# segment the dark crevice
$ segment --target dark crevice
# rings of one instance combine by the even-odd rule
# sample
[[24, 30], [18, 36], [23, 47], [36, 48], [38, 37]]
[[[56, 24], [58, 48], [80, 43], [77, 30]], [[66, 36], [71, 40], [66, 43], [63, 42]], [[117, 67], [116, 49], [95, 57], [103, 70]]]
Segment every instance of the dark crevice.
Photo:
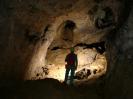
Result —
[[47, 35], [45, 35], [46, 33], [49, 29], [50, 25], [48, 24], [45, 28], [43, 33], [39, 32], [32, 32], [28, 29], [25, 30], [25, 38], [31, 43], [36, 44], [39, 40], [44, 41], [48, 39], [44, 37]]
[[93, 0], [97, 3], [100, 3], [104, 1], [105, 0]]
[[50, 25], [48, 24], [45, 28], [42, 36], [40, 37], [43, 39], [44, 39], [46, 35], [45, 35], [47, 31], [48, 33]]
[[47, 32], [50, 26], [49, 24], [45, 27], [44, 32], [44, 34]]
[[94, 15], [97, 11], [98, 9], [98, 5], [95, 5], [95, 6], [91, 8], [92, 9], [88, 11], [89, 16], [90, 15]]
[[105, 13], [105, 17], [103, 18], [98, 17], [95, 21], [95, 25], [97, 27], [95, 28], [102, 29], [109, 27], [113, 25], [115, 25], [114, 15], [112, 10], [110, 9], [112, 8], [106, 7], [102, 9]]
[[[97, 51], [101, 54], [102, 54], [106, 51], [105, 46], [105, 41], [101, 41], [103, 42], [89, 44], [81, 43], [78, 44], [73, 47], [79, 47], [77, 46], [82, 47], [84, 48], [82, 49], [86, 49], [91, 48], [91, 49], [94, 48], [96, 48]], [[55, 47], [54, 46], [51, 50], [53, 51], [61, 49], [64, 49], [58, 46]]]
[[91, 70], [89, 69], [83, 68], [83, 69], [77, 72], [75, 76], [75, 79], [82, 80], [83, 79], [87, 79], [91, 74]]
[[69, 20], [68, 19], [65, 23], [65, 27], [63, 28], [68, 29], [69, 29], [73, 30], [76, 26], [76, 25], [73, 21]]
[[49, 40], [45, 37], [47, 32], [48, 32], [51, 25], [49, 23], [45, 28], [42, 36], [41, 37], [43, 43], [44, 41]]
[[73, 21], [69, 20], [67, 20], [63, 23], [64, 25], [61, 32], [62, 36], [62, 39], [66, 41], [73, 41], [73, 31], [76, 26], [76, 25]]
[[[128, 18], [130, 14], [131, 9], [133, 4], [133, 0], [123, 0], [120, 2], [123, 2], [124, 6], [123, 4], [123, 8], [121, 14], [119, 18], [118, 27], [119, 28], [125, 23]], [[121, 18], [121, 16], [122, 16], [122, 17]]]
[[54, 51], [62, 48], [58, 47], [54, 47], [50, 50]]
[[102, 54], [106, 51], [105, 46], [105, 41], [102, 42], [89, 44], [81, 43], [80, 43], [74, 46], [74, 47], [81, 46], [79, 47], [84, 47], [84, 49], [89, 48], [96, 48], [97, 51], [101, 54]]
[[25, 37], [29, 42], [34, 44], [38, 41], [40, 40], [40, 34], [42, 33], [37, 32], [31, 33], [29, 29], [27, 29], [25, 33]]

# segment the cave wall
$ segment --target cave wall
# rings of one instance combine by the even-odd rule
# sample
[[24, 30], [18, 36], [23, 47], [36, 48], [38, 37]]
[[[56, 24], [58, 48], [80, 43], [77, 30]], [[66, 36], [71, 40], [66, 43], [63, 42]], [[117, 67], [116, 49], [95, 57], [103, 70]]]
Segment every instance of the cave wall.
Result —
[[[35, 55], [37, 60], [40, 60], [37, 58], [42, 50], [46, 51], [44, 46], [50, 44], [48, 43], [53, 38], [51, 37], [48, 38], [52, 38], [48, 40], [47, 41], [47, 35], [45, 29], [49, 23], [51, 19], [49, 20], [46, 13], [37, 9], [34, 5], [35, 2], [30, 3], [32, 2], [27, 3], [24, 1], [18, 0], [14, 0], [11, 2], [8, 0], [1, 0], [0, 3], [1, 6], [0, 7], [1, 12], [0, 15], [0, 35], [1, 33], [0, 40], [0, 49], [1, 53], [0, 62], [0, 76], [2, 80], [17, 80], [24, 79], [24, 77], [28, 69], [30, 64], [34, 64], [30, 61], [33, 59], [34, 61], [33, 54]], [[43, 45], [43, 49], [40, 48], [41, 45], [42, 47]], [[49, 31], [53, 31], [50, 29], [49, 27]], [[49, 34], [48, 36], [50, 36], [50, 32]], [[38, 47], [41, 51], [38, 51], [39, 50]]]
[[[132, 92], [133, 90], [133, 76], [132, 78], [133, 72], [132, 73], [133, 67], [133, 61], [132, 63], [133, 57], [133, 27], [132, 29], [133, 23], [133, 6], [132, 8], [133, 3], [128, 1], [128, 4], [126, 8], [124, 9], [128, 9], [128, 11], [124, 10], [128, 13], [124, 13], [127, 14], [124, 19], [123, 19], [122, 23], [123, 23], [120, 27], [117, 32], [115, 31], [116, 34], [111, 35], [109, 41], [108, 51], [110, 51], [110, 58], [108, 58], [112, 61], [108, 62], [110, 67], [106, 76], [107, 77], [105, 81], [105, 99], [129, 99], [133, 98]], [[124, 16], [122, 17], [124, 18]], [[113, 38], [115, 39], [112, 39]]]

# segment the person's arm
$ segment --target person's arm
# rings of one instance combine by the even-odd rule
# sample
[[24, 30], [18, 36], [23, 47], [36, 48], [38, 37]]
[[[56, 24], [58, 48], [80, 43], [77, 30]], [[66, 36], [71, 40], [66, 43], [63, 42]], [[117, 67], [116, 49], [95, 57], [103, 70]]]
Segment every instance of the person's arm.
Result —
[[65, 59], [65, 63], [66, 61], [67, 63], [68, 55], [66, 55]]
[[65, 68], [67, 68], [67, 64], [68, 54], [65, 59]]
[[76, 71], [77, 69], [78, 63], [78, 59], [76, 54], [76, 56], [75, 67]]

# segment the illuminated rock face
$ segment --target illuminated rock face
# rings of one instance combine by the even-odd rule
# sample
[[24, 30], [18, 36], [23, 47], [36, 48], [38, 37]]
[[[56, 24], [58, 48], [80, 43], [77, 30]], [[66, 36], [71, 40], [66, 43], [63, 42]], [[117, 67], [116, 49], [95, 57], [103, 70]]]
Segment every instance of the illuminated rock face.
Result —
[[[76, 72], [77, 72], [83, 69], [83, 68], [90, 69], [93, 75], [93, 71], [96, 70], [97, 70], [97, 74], [98, 73], [101, 75], [105, 73], [106, 71], [107, 62], [104, 54], [101, 54], [97, 52], [95, 48], [92, 49], [88, 48], [79, 47], [75, 47], [75, 53], [77, 54], [78, 58], [78, 67]], [[58, 49], [54, 50], [48, 50], [46, 60], [46, 66], [44, 67], [47, 67], [49, 71], [49, 74], [45, 76], [45, 75], [40, 78], [42, 78], [49, 77], [61, 80], [64, 80], [65, 72], [65, 59], [66, 55], [70, 52], [69, 49]], [[36, 80], [38, 78], [37, 76]], [[88, 77], [89, 79], [89, 76]]]

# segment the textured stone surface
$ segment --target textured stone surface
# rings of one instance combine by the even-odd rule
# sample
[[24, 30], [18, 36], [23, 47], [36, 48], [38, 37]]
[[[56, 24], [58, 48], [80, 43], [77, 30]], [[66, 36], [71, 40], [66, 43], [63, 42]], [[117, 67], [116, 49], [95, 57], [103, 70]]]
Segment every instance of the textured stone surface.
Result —
[[121, 28], [117, 33], [118, 33], [116, 36], [115, 43], [113, 45], [116, 50], [117, 48], [117, 53], [115, 57], [116, 61], [115, 60], [114, 64], [111, 64], [112, 67], [108, 73], [106, 81], [106, 84], [105, 89], [107, 94], [105, 94], [106, 97], [104, 98], [111, 99], [115, 99], [119, 98], [124, 99], [129, 99], [133, 97], [132, 93], [133, 89], [132, 82], [133, 84], [132, 74], [133, 76], [132, 68], [133, 64], [132, 59], [133, 61], [133, 54], [132, 50], [133, 42], [133, 28], [132, 30], [133, 22], [133, 9], [131, 6], [131, 11], [129, 15], [128, 20], [124, 22], [124, 26], [123, 24]]

